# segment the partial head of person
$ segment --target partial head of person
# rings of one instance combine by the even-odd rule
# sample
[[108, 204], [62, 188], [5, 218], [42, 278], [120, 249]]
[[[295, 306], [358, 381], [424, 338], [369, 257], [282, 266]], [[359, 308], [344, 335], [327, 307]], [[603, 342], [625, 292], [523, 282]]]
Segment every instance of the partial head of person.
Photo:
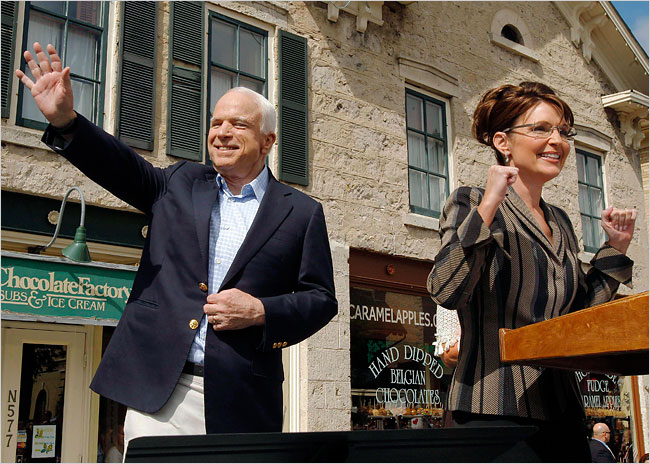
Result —
[[609, 427], [604, 423], [596, 423], [593, 428], [593, 437], [601, 441], [606, 443], [610, 441], [610, 435], [611, 433]]
[[631, 443], [632, 438], [631, 431], [630, 429], [625, 429], [623, 432], [623, 442], [630, 443]]
[[275, 107], [263, 96], [247, 88], [238, 87], [230, 90], [218, 100], [215, 106], [208, 135], [208, 152], [215, 170], [221, 174], [229, 184], [233, 183], [243, 185], [255, 179], [264, 167], [265, 163], [265, 158], [270, 151], [276, 139], [275, 129], [276, 121]]
[[522, 82], [518, 85], [504, 85], [490, 90], [483, 95], [474, 113], [473, 122], [473, 132], [477, 141], [493, 148], [497, 164], [519, 168], [520, 176], [531, 176], [544, 182], [551, 179], [559, 174], [571, 150], [570, 143], [575, 136], [573, 113], [568, 105], [549, 87], [544, 84], [535, 82]]

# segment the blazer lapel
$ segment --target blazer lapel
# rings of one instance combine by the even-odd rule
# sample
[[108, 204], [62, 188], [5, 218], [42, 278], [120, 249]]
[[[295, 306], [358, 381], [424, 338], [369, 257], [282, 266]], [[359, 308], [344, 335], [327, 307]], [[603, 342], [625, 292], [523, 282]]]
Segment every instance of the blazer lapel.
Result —
[[[514, 212], [521, 220], [522, 225], [531, 232], [544, 247], [550, 252], [550, 256], [557, 257], [554, 247], [541, 229], [539, 224], [526, 204], [511, 186], [507, 188], [509, 189], [504, 204]], [[557, 228], [549, 225], [554, 235], [554, 241], [560, 240]], [[546, 219], [549, 220], [548, 214]]]
[[222, 283], [220, 290], [225, 287], [228, 283], [251, 259], [267, 241], [291, 212], [293, 206], [287, 197], [292, 194], [290, 190], [285, 188], [284, 185], [277, 181], [269, 171], [269, 182], [268, 186], [254, 220], [241, 246]]
[[540, 205], [544, 211], [548, 223], [553, 235], [553, 241], [552, 245], [557, 256], [561, 258], [564, 256], [566, 246], [565, 245], [564, 234], [559, 222], [559, 219], [556, 215], [554, 209], [547, 204], [542, 198], [540, 204]]
[[217, 191], [217, 185], [215, 181], [216, 174], [206, 173], [205, 177], [195, 179], [192, 189], [192, 199], [197, 236], [199, 248], [204, 262], [207, 266], [209, 255], [209, 243], [210, 221], [212, 206], [218, 198]]

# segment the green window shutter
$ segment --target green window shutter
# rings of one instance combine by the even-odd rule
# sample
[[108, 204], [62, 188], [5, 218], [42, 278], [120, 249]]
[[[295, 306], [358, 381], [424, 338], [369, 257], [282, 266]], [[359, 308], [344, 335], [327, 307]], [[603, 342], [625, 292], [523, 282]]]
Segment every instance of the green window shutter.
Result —
[[204, 27], [202, 2], [186, 2], [176, 1], [170, 3], [171, 7], [170, 24], [171, 31], [170, 72], [170, 94], [168, 110], [169, 117], [167, 151], [170, 155], [197, 161], [202, 159], [204, 116], [202, 106], [202, 76]]
[[2, 107], [0, 116], [4, 118], [9, 116], [10, 93], [14, 74], [13, 71], [13, 52], [15, 43], [16, 15], [18, 6], [17, 2], [12, 1], [10, 2], [3, 2], [1, 14], [1, 35], [0, 39], [1, 45], [1, 101]]
[[307, 49], [307, 39], [281, 30], [279, 34], [279, 166], [279, 176], [280, 180], [303, 185], [308, 185], [309, 170], [308, 153], [308, 104], [307, 69], [308, 54]]
[[201, 67], [203, 60], [203, 2], [185, 1], [170, 2], [171, 8], [171, 19], [172, 35], [171, 39], [173, 59], [183, 61], [189, 64]]
[[120, 139], [131, 146], [148, 150], [153, 150], [154, 144], [154, 107], [156, 83], [155, 78], [156, 64], [157, 20], [157, 3], [150, 1], [145, 2], [122, 2], [122, 37], [120, 42], [121, 50], [121, 74], [118, 100], [119, 104], [117, 127], [117, 134]]

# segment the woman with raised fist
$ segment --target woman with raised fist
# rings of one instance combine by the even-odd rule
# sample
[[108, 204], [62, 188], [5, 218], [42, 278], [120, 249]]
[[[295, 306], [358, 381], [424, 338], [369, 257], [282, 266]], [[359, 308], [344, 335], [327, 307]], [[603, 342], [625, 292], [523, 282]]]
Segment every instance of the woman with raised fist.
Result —
[[497, 163], [488, 169], [485, 187], [459, 187], [449, 198], [440, 219], [442, 245], [428, 280], [428, 289], [434, 301], [444, 307], [458, 311], [462, 331], [459, 356], [448, 399], [454, 427], [475, 426], [534, 425], [540, 430], [526, 442], [542, 461], [590, 461], [590, 455], [583, 421], [584, 413], [574, 372], [504, 364], [500, 360], [498, 332], [500, 328], [517, 328], [611, 300], [620, 283], [630, 285], [633, 262], [625, 254], [633, 235], [637, 210], [608, 208], [602, 212], [602, 227], [609, 237], [592, 259], [587, 273], [580, 267], [578, 240], [568, 216], [563, 210], [545, 202], [541, 196], [544, 184], [558, 176], [572, 151], [571, 143], [576, 134], [573, 114], [569, 106], [545, 84], [523, 81], [520, 85], [504, 85], [488, 91], [481, 99], [474, 113], [473, 130], [478, 141], [493, 148]]

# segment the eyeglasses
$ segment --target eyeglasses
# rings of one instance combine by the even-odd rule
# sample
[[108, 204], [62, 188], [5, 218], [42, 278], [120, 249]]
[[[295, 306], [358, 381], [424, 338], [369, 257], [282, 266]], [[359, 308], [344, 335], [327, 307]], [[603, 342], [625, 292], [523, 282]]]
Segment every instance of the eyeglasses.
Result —
[[524, 124], [505, 129], [501, 132], [507, 132], [522, 128], [529, 128], [528, 134], [521, 134], [531, 136], [537, 139], [547, 139], [551, 137], [554, 129], [557, 129], [560, 136], [564, 141], [573, 141], [578, 132], [573, 127], [565, 126], [553, 126], [545, 122], [536, 122], [531, 124]]

